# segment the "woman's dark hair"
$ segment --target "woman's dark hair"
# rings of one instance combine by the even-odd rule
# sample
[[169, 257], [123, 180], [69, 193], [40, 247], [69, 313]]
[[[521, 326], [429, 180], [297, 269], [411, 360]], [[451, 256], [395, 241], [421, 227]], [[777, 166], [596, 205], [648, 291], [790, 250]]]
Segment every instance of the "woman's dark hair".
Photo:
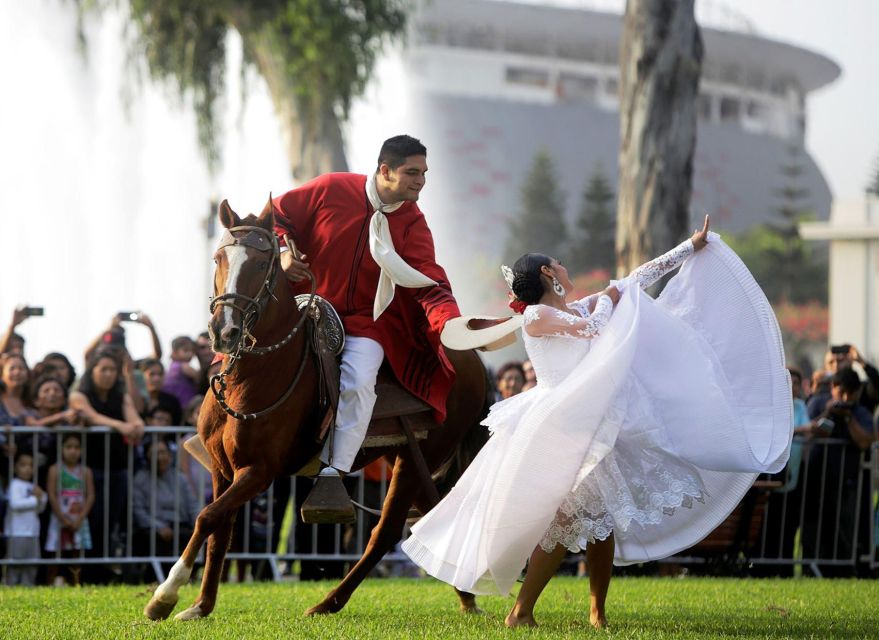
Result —
[[97, 349], [89, 356], [84, 374], [79, 384], [78, 390], [88, 397], [93, 406], [98, 398], [96, 389], [93, 378], [93, 371], [101, 359], [110, 359], [116, 364], [117, 370], [117, 379], [112, 389], [109, 390], [107, 401], [112, 406], [117, 406], [121, 407], [124, 398], [125, 388], [122, 373], [122, 364], [114, 349], [101, 347]]
[[31, 396], [34, 400], [38, 397], [39, 391], [45, 384], [54, 382], [61, 387], [65, 400], [65, 406], [68, 398], [68, 389], [53, 368], [49, 368], [49, 371], [39, 376], [33, 383], [31, 387]]
[[541, 267], [551, 265], [551, 260], [548, 256], [538, 253], [528, 253], [519, 258], [513, 266], [514, 280], [511, 288], [514, 295], [525, 304], [536, 304], [545, 293], [543, 284], [541, 280]]
[[59, 352], [50, 352], [45, 356], [40, 364], [44, 366], [52, 366], [49, 360], [59, 360], [64, 362], [68, 368], [69, 372], [70, 378], [66, 385], [68, 390], [72, 386], [76, 378], [76, 372], [75, 368], [69, 359], [63, 354]]
[[525, 380], [525, 373], [522, 364], [518, 361], [511, 361], [504, 364], [497, 370], [496, 377], [496, 382], [500, 382], [507, 372], [513, 370], [518, 371], [522, 378], [523, 383]]

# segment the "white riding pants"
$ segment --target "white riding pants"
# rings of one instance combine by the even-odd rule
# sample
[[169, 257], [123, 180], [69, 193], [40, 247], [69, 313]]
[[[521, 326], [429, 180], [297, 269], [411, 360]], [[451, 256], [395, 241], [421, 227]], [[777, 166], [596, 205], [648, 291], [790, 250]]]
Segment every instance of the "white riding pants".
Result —
[[[341, 359], [340, 394], [334, 434], [332, 438], [332, 455], [331, 466], [342, 472], [348, 472], [363, 443], [377, 397], [375, 390], [377, 375], [384, 358], [383, 347], [371, 338], [347, 336]], [[328, 438], [320, 459], [326, 464], [330, 464], [330, 438]]]

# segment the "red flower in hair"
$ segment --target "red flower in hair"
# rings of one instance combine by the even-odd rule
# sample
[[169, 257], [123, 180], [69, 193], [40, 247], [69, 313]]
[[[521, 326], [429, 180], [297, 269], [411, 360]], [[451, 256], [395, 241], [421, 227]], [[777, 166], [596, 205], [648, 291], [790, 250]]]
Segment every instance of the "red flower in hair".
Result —
[[509, 307], [515, 312], [519, 314], [523, 313], [527, 306], [525, 303], [517, 298], [511, 298], [511, 300], [509, 303]]

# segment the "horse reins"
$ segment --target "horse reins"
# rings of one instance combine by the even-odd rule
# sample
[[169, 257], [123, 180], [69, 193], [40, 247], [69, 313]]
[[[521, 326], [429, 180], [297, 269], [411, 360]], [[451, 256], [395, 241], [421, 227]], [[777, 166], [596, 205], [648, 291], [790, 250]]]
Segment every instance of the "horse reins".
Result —
[[[218, 403], [226, 413], [239, 420], [246, 421], [255, 419], [271, 413], [288, 399], [301, 377], [307, 360], [307, 345], [303, 352], [297, 371], [291, 383], [281, 397], [268, 408], [252, 413], [242, 413], [229, 406], [225, 397], [227, 386], [226, 379], [237, 361], [245, 354], [264, 355], [275, 352], [290, 342], [303, 326], [316, 294], [316, 282], [312, 273], [307, 271], [312, 286], [308, 303], [296, 324], [284, 338], [271, 346], [263, 347], [256, 346], [257, 340], [251, 333], [270, 298], [277, 299], [274, 295], [280, 264], [280, 249], [277, 237], [272, 232], [257, 226], [237, 226], [228, 229], [221, 240], [219, 249], [229, 246], [245, 246], [264, 252], [272, 251], [271, 263], [262, 286], [254, 298], [235, 292], [226, 293], [211, 298], [210, 313], [214, 313], [217, 306], [229, 306], [242, 314], [242, 330], [235, 343], [233, 351], [227, 355], [228, 363], [221, 372], [211, 377], [210, 387]], [[246, 307], [239, 306], [238, 301], [245, 301]], [[245, 232], [237, 237], [235, 232]]]

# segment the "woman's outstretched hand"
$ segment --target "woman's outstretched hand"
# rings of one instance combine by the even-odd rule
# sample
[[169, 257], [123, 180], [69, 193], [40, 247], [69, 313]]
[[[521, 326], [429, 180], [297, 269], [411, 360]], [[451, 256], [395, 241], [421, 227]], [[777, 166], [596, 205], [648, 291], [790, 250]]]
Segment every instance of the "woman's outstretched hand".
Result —
[[611, 299], [614, 306], [616, 306], [620, 299], [620, 293], [619, 289], [615, 286], [611, 285], [602, 291], [602, 295], [607, 295]]
[[706, 213], [702, 230], [696, 230], [691, 238], [696, 252], [702, 249], [708, 244], [709, 221], [709, 216]]

